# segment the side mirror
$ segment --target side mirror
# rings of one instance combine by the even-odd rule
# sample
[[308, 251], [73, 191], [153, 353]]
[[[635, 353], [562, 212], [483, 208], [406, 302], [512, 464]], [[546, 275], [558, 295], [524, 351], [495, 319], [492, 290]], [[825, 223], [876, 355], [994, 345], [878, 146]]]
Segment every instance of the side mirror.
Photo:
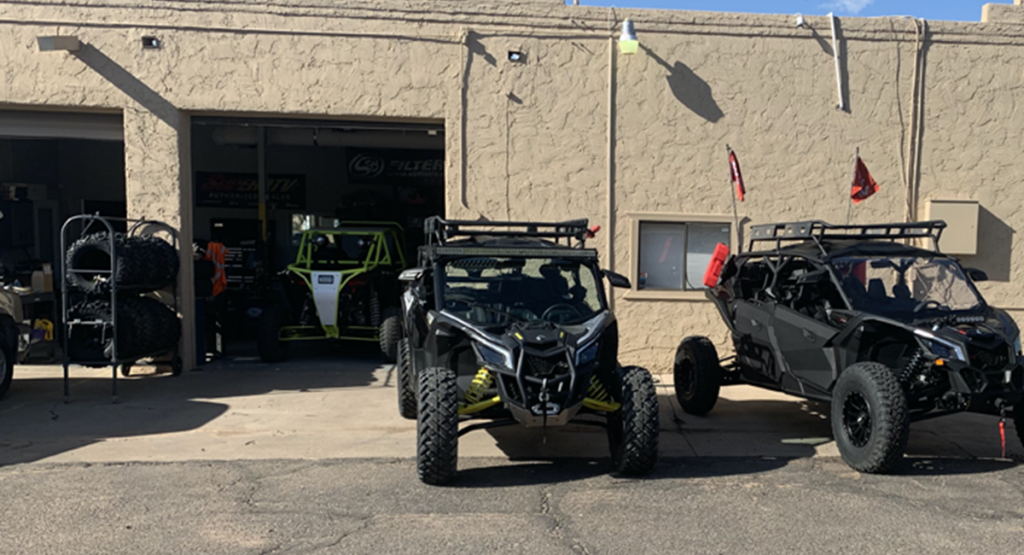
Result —
[[628, 278], [620, 274], [607, 270], [602, 270], [602, 273], [612, 286], [618, 288], [631, 288], [631, 284]]
[[417, 281], [424, 275], [425, 269], [423, 268], [411, 268], [402, 271], [398, 278], [399, 281], [409, 283]]
[[986, 273], [980, 269], [972, 268], [965, 268], [965, 271], [969, 277], [973, 282], [979, 282], [988, 281], [988, 277]]

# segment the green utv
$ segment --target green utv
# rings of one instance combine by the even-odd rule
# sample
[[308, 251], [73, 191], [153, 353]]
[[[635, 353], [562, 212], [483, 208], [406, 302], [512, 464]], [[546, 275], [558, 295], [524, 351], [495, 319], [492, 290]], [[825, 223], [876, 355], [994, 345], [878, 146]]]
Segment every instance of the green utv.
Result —
[[296, 260], [283, 271], [273, 289], [272, 301], [264, 309], [259, 322], [258, 345], [260, 358], [267, 362], [280, 362], [286, 358], [289, 345], [295, 341], [325, 340], [378, 341], [388, 362], [395, 362], [401, 332], [398, 275], [405, 267], [403, 248], [404, 232], [398, 224], [382, 222], [342, 222], [338, 227], [303, 231]]

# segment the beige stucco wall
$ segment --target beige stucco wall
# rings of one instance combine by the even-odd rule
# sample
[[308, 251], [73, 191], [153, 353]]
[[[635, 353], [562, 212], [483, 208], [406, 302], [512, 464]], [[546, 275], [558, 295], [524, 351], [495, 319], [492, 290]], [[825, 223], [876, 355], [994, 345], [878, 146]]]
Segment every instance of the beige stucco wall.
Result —
[[[131, 213], [187, 222], [191, 185], [187, 164], [189, 115], [223, 113], [329, 117], [388, 117], [446, 122], [449, 216], [556, 219], [585, 216], [605, 227], [596, 243], [617, 271], [632, 274], [631, 214], [732, 216], [724, 145], [730, 144], [740, 156], [750, 195], [738, 212], [754, 223], [815, 218], [844, 222], [854, 149], [859, 147], [883, 192], [852, 210], [854, 223], [902, 220], [909, 180], [922, 211], [927, 197], [976, 198], [983, 207], [979, 255], [968, 260], [995, 278], [983, 287], [991, 302], [1023, 310], [1021, 249], [1012, 232], [1024, 222], [1024, 203], [1015, 192], [1024, 163], [1018, 156], [1024, 125], [1015, 103], [1021, 89], [1024, 38], [1012, 20], [1024, 7], [1008, 5], [987, 23], [928, 23], [918, 48], [918, 26], [906, 19], [840, 19], [846, 111], [838, 110], [829, 21], [809, 16], [805, 29], [795, 28], [792, 17], [588, 8], [538, 3], [315, 0], [293, 3], [80, 0], [73, 2], [0, 3], [0, 104], [125, 111], [128, 204]], [[698, 299], [652, 300], [620, 291], [614, 306], [623, 323], [623, 362], [645, 364], [655, 371], [669, 371], [674, 347], [685, 334], [707, 334], [723, 345], [727, 334], [710, 304]], [[78, 55], [37, 52], [36, 35], [75, 34], [87, 45]], [[633, 18], [643, 49], [635, 56], [622, 56], [614, 50], [617, 21]], [[915, 69], [920, 55], [923, 90], [919, 104], [913, 101]], [[162, 50], [143, 50], [139, 41], [146, 34], [161, 38]], [[509, 49], [527, 52], [525, 65], [506, 61]], [[607, 239], [615, 239], [614, 259], [608, 256]], [[914, 105], [920, 105], [920, 127], [914, 126]]]

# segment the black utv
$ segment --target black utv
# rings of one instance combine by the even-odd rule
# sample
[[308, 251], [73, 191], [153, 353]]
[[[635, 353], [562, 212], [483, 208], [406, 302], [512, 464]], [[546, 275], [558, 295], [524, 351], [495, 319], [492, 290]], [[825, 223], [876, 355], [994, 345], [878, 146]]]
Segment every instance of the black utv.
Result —
[[704, 283], [731, 333], [736, 356], [720, 362], [713, 344], [704, 337], [686, 337], [677, 350], [674, 367], [676, 397], [685, 411], [705, 415], [715, 406], [721, 385], [745, 383], [831, 403], [831, 425], [841, 456], [854, 470], [882, 474], [897, 469], [906, 448], [910, 422], [965, 411], [1005, 416], [1015, 411], [1018, 436], [1024, 426], [1020, 404], [1024, 383], [1019, 328], [1006, 312], [988, 305], [973, 283], [988, 279], [983, 271], [967, 268], [936, 250], [945, 222], [842, 226], [813, 221], [752, 227], [749, 252], [729, 257], [717, 277], [711, 267]]
[[[425, 222], [427, 244], [419, 250], [419, 267], [404, 271], [399, 278], [408, 284], [402, 299], [404, 332], [396, 365], [400, 414], [418, 420], [417, 461], [419, 479], [428, 484], [441, 484], [456, 475], [458, 437], [472, 430], [514, 424], [530, 427], [554, 427], [574, 423], [606, 426], [615, 469], [624, 476], [649, 472], [656, 462], [659, 430], [658, 403], [652, 378], [645, 368], [619, 366], [617, 323], [606, 302], [603, 278], [614, 286], [629, 287], [627, 278], [599, 268], [596, 250], [585, 248], [584, 239], [594, 236], [586, 220], [557, 223], [537, 223], [448, 221], [434, 217]], [[461, 421], [480, 421], [460, 429]]]

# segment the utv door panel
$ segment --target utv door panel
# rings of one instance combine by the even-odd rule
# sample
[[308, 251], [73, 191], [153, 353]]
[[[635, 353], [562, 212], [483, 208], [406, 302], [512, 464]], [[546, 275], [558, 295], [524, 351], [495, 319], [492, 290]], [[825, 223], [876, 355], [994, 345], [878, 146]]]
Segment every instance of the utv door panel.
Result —
[[833, 380], [834, 353], [831, 346], [826, 347], [830, 340], [837, 335], [838, 330], [828, 325], [782, 305], [776, 305], [773, 317], [773, 327], [779, 349], [789, 368], [796, 378], [805, 384], [827, 391]]
[[745, 301], [737, 301], [736, 308], [735, 326], [738, 333], [742, 335], [749, 335], [757, 345], [770, 346], [768, 331], [771, 318], [769, 310], [765, 306]]
[[745, 301], [736, 301], [735, 329], [739, 336], [735, 342], [736, 352], [742, 367], [752, 372], [745, 372], [745, 379], [774, 387], [778, 387], [782, 369], [778, 363], [769, 333], [770, 313], [766, 306], [760, 303]]

